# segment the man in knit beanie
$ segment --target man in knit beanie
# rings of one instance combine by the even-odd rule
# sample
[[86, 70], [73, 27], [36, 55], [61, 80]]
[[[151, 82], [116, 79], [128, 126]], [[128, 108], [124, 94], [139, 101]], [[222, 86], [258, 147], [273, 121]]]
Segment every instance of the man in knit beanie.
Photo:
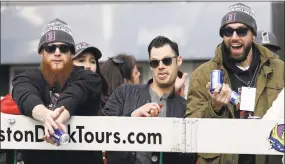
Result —
[[[214, 58], [208, 62], [200, 66], [192, 72], [188, 92], [188, 102], [186, 112], [186, 117], [213, 118], [249, 119], [256, 116], [260, 118], [265, 114], [284, 86], [284, 62], [279, 59], [276, 55], [262, 45], [255, 43], [255, 39], [257, 32], [256, 18], [253, 10], [248, 6], [242, 3], [237, 3], [230, 6], [222, 18], [219, 33], [223, 40], [216, 48]], [[267, 156], [243, 154], [210, 154], [198, 153], [198, 164], [205, 164], [209, 163], [214, 164], [279, 164], [281, 161], [281, 156]], [[220, 70], [223, 74], [223, 84], [215, 87], [213, 92], [210, 92], [210, 73], [214, 70]], [[245, 99], [252, 100], [246, 106], [241, 108], [240, 100], [237, 104], [231, 100], [232, 91], [234, 91]], [[235, 142], [247, 143], [248, 141], [243, 139]], [[241, 136], [247, 134], [240, 134]]]
[[[42, 58], [40, 69], [24, 72], [16, 76], [12, 82], [13, 87], [12, 94], [13, 99], [19, 107], [20, 113], [43, 123], [45, 132], [43, 139], [47, 142], [58, 146], [59, 144], [54, 142], [51, 138], [55, 128], [67, 132], [65, 124], [72, 116], [96, 116], [100, 108], [101, 82], [101, 77], [91, 71], [87, 71], [80, 67], [73, 66], [72, 56], [75, 54], [75, 46], [73, 37], [69, 25], [60, 19], [54, 19], [45, 26], [38, 46], [38, 52]], [[89, 151], [77, 151], [35, 150], [25, 150], [23, 153], [23, 160], [25, 164], [55, 164], [72, 163], [76, 164], [80, 163], [89, 164], [103, 164], [103, 160], [101, 152]], [[71, 134], [71, 142], [76, 142]]]

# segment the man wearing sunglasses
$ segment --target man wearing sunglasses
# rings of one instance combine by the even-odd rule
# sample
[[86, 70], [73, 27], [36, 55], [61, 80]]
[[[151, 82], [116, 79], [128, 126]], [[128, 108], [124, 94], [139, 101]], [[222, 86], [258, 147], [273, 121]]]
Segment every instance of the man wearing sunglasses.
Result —
[[[217, 46], [215, 53], [215, 57], [211, 60], [198, 67], [191, 75], [188, 93], [188, 98], [187, 111], [185, 117], [212, 118], [228, 118], [245, 119], [249, 116], [255, 116], [262, 117], [271, 105], [284, 86], [284, 63], [280, 60], [278, 56], [273, 53], [266, 48], [254, 42], [257, 30], [257, 27], [254, 13], [251, 8], [241, 3], [237, 3], [229, 7], [228, 11], [222, 19], [219, 34], [223, 38], [223, 42]], [[282, 157], [274, 156], [268, 156], [250, 155], [244, 154], [240, 155], [222, 154], [206, 154], [198, 153], [198, 164], [205, 164], [209, 163], [214, 164], [263, 164], [280, 163]], [[249, 96], [249, 99], [253, 97], [256, 101], [251, 101], [249, 106], [253, 108], [249, 110], [240, 110], [240, 104], [234, 105], [230, 104], [230, 99], [232, 90], [241, 94], [241, 87], [244, 87], [242, 93], [248, 92], [242, 96]], [[218, 86], [213, 93], [210, 93], [210, 72], [217, 69], [223, 72], [224, 83]], [[273, 158], [280, 158], [275, 163]], [[247, 142], [245, 139], [243, 142]]]
[[[100, 107], [101, 83], [101, 79], [99, 75], [80, 67], [73, 66], [72, 56], [75, 54], [75, 45], [69, 25], [59, 19], [55, 19], [46, 25], [39, 43], [38, 52], [42, 59], [39, 69], [22, 73], [16, 76], [13, 80], [13, 85], [12, 96], [19, 108], [21, 113], [38, 121], [44, 124], [44, 134], [43, 138], [47, 143], [56, 144], [51, 140], [50, 135], [54, 133], [54, 129], [60, 129], [67, 132], [66, 128], [64, 124], [69, 120], [71, 116], [96, 116]], [[24, 150], [23, 160], [25, 164], [51, 164], [74, 163], [88, 163], [92, 164], [96, 163], [103, 164], [103, 161], [101, 152], [87, 151], [77, 151], [29, 150]]]
[[[186, 99], [175, 93], [175, 82], [177, 77], [178, 69], [182, 63], [182, 57], [179, 55], [178, 44], [163, 36], [158, 36], [152, 40], [148, 47], [149, 61], [150, 66], [153, 73], [152, 77], [147, 84], [142, 85], [126, 84], [122, 85], [114, 90], [102, 111], [103, 115], [112, 116], [150, 117], [172, 117], [183, 118], [186, 107]], [[108, 160], [108, 164], [161, 164], [159, 163], [168, 164], [178, 163], [181, 164], [192, 164], [194, 157], [188, 154], [170, 153], [131, 152], [112, 152], [107, 155]]]

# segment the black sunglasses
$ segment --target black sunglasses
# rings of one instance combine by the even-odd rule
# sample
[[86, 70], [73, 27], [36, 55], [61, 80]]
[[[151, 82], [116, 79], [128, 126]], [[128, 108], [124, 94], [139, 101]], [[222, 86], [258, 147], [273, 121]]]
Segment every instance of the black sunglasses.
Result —
[[71, 49], [71, 45], [67, 44], [56, 45], [52, 44], [48, 45], [49, 44], [45, 44], [44, 46], [43, 44], [43, 48], [46, 52], [50, 53], [54, 53], [58, 47], [59, 48], [60, 52], [65, 53], [69, 52]]
[[234, 29], [227, 27], [225, 29], [224, 27], [221, 31], [222, 34], [227, 37], [231, 37], [232, 36], [235, 31], [237, 35], [240, 36], [246, 36], [248, 32], [249, 29], [247, 28], [240, 28]]
[[177, 57], [178, 56], [175, 56], [171, 57], [166, 57], [161, 60], [156, 60], [157, 59], [151, 60], [149, 61], [149, 65], [153, 68], [157, 68], [159, 65], [160, 61], [162, 61], [162, 63], [166, 66], [168, 66], [172, 64], [172, 59]]

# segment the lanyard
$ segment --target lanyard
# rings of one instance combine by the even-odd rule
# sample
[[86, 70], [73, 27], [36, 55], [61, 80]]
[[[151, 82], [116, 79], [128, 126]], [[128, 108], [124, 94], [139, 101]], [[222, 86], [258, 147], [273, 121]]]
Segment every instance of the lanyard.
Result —
[[255, 80], [257, 73], [259, 69], [259, 64], [258, 64], [255, 70], [253, 77], [252, 77], [251, 81], [246, 82], [248, 83], [245, 82], [239, 77], [234, 73], [233, 73], [237, 79], [249, 87], [251, 87], [254, 80]]

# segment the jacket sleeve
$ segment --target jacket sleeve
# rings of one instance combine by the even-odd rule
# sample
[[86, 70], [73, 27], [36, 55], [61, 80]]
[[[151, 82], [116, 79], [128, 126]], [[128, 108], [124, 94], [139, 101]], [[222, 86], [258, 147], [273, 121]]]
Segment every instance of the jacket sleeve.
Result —
[[101, 112], [103, 116], [121, 116], [123, 112], [124, 105], [125, 99], [125, 91], [126, 85], [124, 84], [115, 89], [109, 98], [107, 102]]
[[281, 92], [279, 94], [277, 98], [273, 103], [271, 107], [268, 109], [266, 113], [263, 117], [263, 119], [269, 120], [273, 120], [284, 119], [284, 87]]
[[71, 116], [75, 114], [76, 110], [85, 110], [83, 109], [78, 109], [78, 107], [82, 104], [86, 103], [90, 100], [92, 100], [95, 98], [100, 100], [101, 96], [102, 85], [101, 82], [101, 78], [98, 74], [92, 73], [94, 72], [83, 70], [78, 71], [73, 73], [70, 81], [67, 85], [66, 88], [61, 94], [57, 102], [56, 107], [57, 108], [61, 106], [64, 106], [69, 112]]
[[220, 112], [221, 113], [216, 113], [213, 108], [212, 105], [211, 100], [212, 102], [211, 97], [207, 90], [206, 86], [208, 82], [208, 78], [205, 77], [201, 71], [197, 70], [195, 70], [192, 74], [190, 78], [190, 80], [187, 98], [187, 104], [185, 117], [204, 118], [219, 118], [228, 117], [229, 113], [227, 109], [227, 107], [223, 107]]
[[35, 106], [40, 104], [44, 104], [41, 98], [40, 89], [41, 87], [39, 83], [41, 82], [34, 77], [39, 76], [37, 77], [41, 76], [35, 72], [25, 72], [16, 76], [12, 81], [12, 87], [13, 85], [12, 93], [12, 97], [18, 106], [20, 110], [20, 113], [30, 117], [32, 117], [32, 111]]

